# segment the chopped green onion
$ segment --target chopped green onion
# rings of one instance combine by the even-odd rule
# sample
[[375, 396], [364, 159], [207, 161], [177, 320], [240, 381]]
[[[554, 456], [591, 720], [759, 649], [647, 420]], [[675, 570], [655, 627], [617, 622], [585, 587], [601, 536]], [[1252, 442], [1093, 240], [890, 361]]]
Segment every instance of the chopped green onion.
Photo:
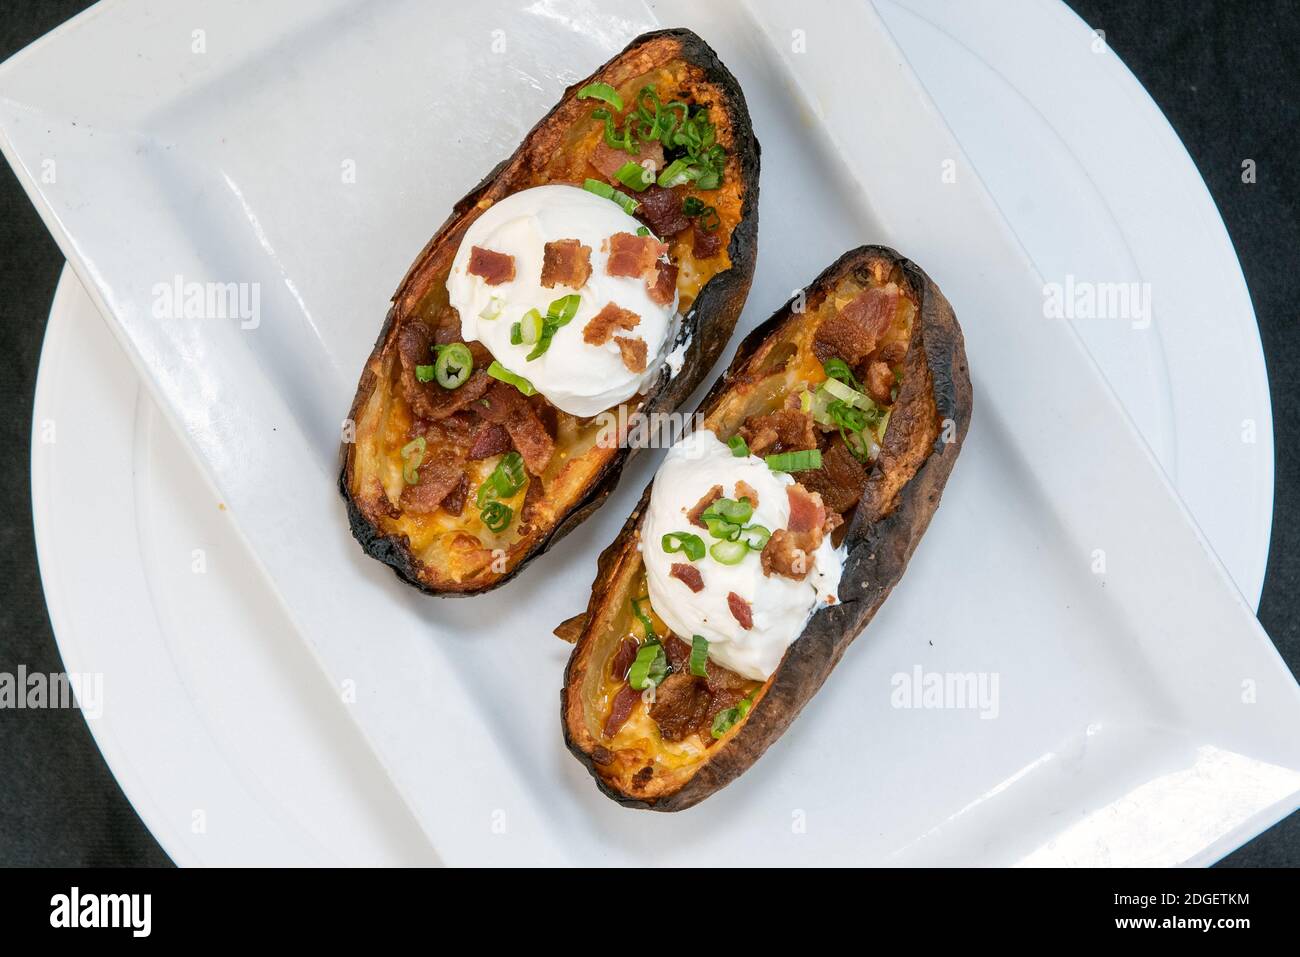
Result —
[[645, 190], [654, 180], [654, 176], [650, 170], [634, 161], [629, 161], [617, 170], [614, 177], [626, 186], [640, 192]]
[[[558, 329], [568, 324], [575, 316], [581, 300], [577, 294], [570, 294], [551, 302], [537, 338], [535, 348], [526, 356], [526, 361], [532, 361], [545, 353]], [[524, 340], [528, 341], [528, 331], [524, 330]]]
[[629, 670], [628, 683], [634, 690], [643, 690], [649, 685], [658, 686], [668, 674], [668, 665], [666, 655], [660, 642], [654, 639], [649, 639], [639, 647], [636, 657]]
[[634, 614], [641, 623], [645, 631], [647, 640], [657, 640], [653, 622], [648, 613], [643, 610], [641, 604], [643, 602], [648, 602], [648, 596], [641, 596], [643, 597], [631, 600], [631, 607]]
[[512, 451], [502, 456], [494, 469], [484, 481], [477, 492], [477, 503], [481, 509], [490, 500], [511, 498], [519, 492], [527, 482], [522, 456], [516, 451]]
[[424, 436], [419, 436], [408, 443], [400, 450], [403, 461], [403, 476], [406, 483], [413, 486], [419, 482], [418, 468], [422, 464], [427, 444]]
[[705, 547], [703, 540], [697, 535], [686, 532], [672, 532], [664, 535], [661, 542], [664, 551], [668, 553], [683, 552], [690, 561], [695, 561], [704, 557]]
[[732, 524], [742, 525], [752, 517], [753, 511], [753, 504], [746, 497], [738, 501], [726, 498], [719, 498], [712, 503], [703, 514], [702, 518], [717, 516]]
[[498, 317], [504, 305], [504, 301], [499, 297], [493, 296], [483, 310], [480, 312], [479, 317], [485, 320], [493, 320]]
[[860, 392], [865, 391], [861, 383], [857, 380], [848, 364], [842, 359], [835, 357], [826, 361], [823, 367], [828, 377], [842, 382]]
[[499, 501], [491, 501], [480, 511], [480, 517], [484, 525], [496, 534], [508, 527], [513, 517], [513, 510]]
[[822, 388], [831, 396], [865, 411], [871, 411], [876, 408], [875, 403], [866, 395], [854, 389], [835, 378], [829, 378], [822, 384]]
[[[657, 180], [657, 185], [664, 188], [671, 188], [687, 182], [689, 178], [687, 171], [690, 162], [684, 158], [673, 161], [661, 172]], [[689, 212], [685, 213], [689, 216], [693, 214]]]
[[772, 471], [783, 472], [789, 472], [821, 468], [821, 451], [816, 449], [780, 453], [766, 456], [765, 461]]
[[743, 560], [750, 550], [749, 546], [743, 541], [724, 541], [717, 541], [709, 550], [712, 558], [722, 564], [727, 565], [737, 565]]
[[601, 82], [589, 84], [580, 89], [577, 94], [577, 99], [597, 99], [610, 104], [616, 110], [621, 112], [623, 108], [623, 101], [621, 95], [609, 84]]
[[648, 227], [641, 226], [636, 229], [636, 235], [640, 237], [646, 237], [651, 235]]
[[770, 530], [760, 524], [752, 524], [741, 529], [739, 540], [743, 542], [753, 550], [761, 551], [765, 547], [771, 536]]
[[435, 367], [432, 363], [427, 365], [418, 365], [414, 368], [417, 380], [424, 383], [432, 381], [435, 377]]
[[715, 717], [711, 729], [712, 738], [719, 739], [738, 722], [744, 719], [752, 709], [753, 702], [750, 696], [738, 702], [737, 706], [720, 711]]
[[473, 358], [467, 344], [459, 342], [436, 346], [437, 358], [434, 371], [438, 384], [447, 389], [456, 389], [467, 381], [473, 370]]
[[707, 677], [708, 641], [702, 635], [694, 635], [692, 639], [692, 649], [689, 662], [689, 670], [691, 674], [700, 677]]
[[536, 393], [534, 386], [525, 378], [509, 371], [495, 359], [487, 370], [488, 375], [513, 386], [526, 396], [530, 396]]
[[727, 444], [735, 457], [746, 457], [751, 453], [746, 441], [741, 435], [736, 434], [729, 439]]
[[530, 309], [520, 320], [521, 343], [531, 345], [537, 343], [542, 334], [544, 326], [544, 320], [541, 314], [535, 309]]
[[510, 342], [514, 345], [519, 345], [523, 343], [522, 334], [522, 326], [521, 322], [516, 322], [511, 325], [510, 334]]
[[717, 516], [706, 513], [700, 517], [705, 523], [710, 534], [714, 539], [733, 541], [739, 536], [741, 526], [729, 522]]
[[589, 178], [584, 181], [583, 188], [597, 195], [615, 202], [631, 216], [640, 204], [636, 200], [624, 193], [601, 181]]

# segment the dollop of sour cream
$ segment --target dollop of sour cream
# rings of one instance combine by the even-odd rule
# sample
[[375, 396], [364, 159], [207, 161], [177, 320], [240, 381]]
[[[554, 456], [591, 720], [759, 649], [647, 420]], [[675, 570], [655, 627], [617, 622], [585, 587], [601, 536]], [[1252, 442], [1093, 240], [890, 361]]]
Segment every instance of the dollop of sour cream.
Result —
[[[664, 534], [684, 531], [699, 535], [708, 547], [715, 541], [707, 531], [691, 524], [686, 514], [717, 484], [726, 498], [737, 498], [736, 482], [743, 479], [760, 498], [751, 521], [773, 531], [788, 527], [790, 511], [786, 488], [796, 482], [789, 474], [772, 472], [763, 460], [755, 456], [738, 457], [710, 431], [701, 428], [674, 445], [658, 471], [643, 524], [641, 546], [651, 605], [673, 632], [690, 644], [693, 635], [702, 635], [709, 643], [709, 657], [722, 666], [750, 679], [765, 680], [774, 673], [786, 651], [818, 608], [835, 602], [842, 570], [841, 559], [827, 535], [813, 555], [813, 565], [803, 582], [762, 572], [760, 552], [752, 549], [737, 565], [724, 565], [708, 555], [693, 563], [700, 571], [704, 589], [697, 593], [670, 574], [672, 564], [688, 561], [683, 553], [667, 553], [661, 544]], [[730, 610], [727, 595], [733, 591], [752, 606], [753, 629], [743, 629]]]
[[[513, 193], [488, 208], [469, 227], [452, 264], [447, 283], [450, 302], [459, 312], [463, 339], [481, 342], [506, 369], [529, 380], [546, 399], [563, 411], [579, 417], [594, 416], [638, 394], [659, 371], [676, 312], [677, 299], [664, 306], [651, 300], [644, 279], [607, 275], [608, 238], [618, 232], [636, 233], [642, 225], [612, 201], [572, 185], [550, 184]], [[590, 319], [611, 302], [640, 316], [640, 323], [631, 331], [617, 333], [646, 341], [648, 365], [643, 373], [634, 373], [626, 367], [614, 340], [597, 347], [583, 341], [583, 330]], [[575, 318], [557, 331], [546, 353], [530, 362], [525, 359], [534, 346], [510, 343], [511, 326], [533, 308], [545, 317], [550, 303], [573, 292], [581, 297]], [[574, 238], [590, 248], [591, 275], [581, 288], [540, 285], [545, 243]], [[514, 257], [515, 279], [493, 286], [466, 271], [474, 245]]]

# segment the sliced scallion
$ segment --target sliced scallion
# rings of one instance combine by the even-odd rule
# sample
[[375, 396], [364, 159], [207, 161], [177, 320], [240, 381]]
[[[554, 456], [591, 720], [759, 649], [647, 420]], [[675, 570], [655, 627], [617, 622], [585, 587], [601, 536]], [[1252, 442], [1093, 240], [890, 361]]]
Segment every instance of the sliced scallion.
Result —
[[734, 457], [747, 457], [750, 453], [746, 440], [741, 435], [736, 434], [729, 439], [727, 443]]
[[786, 452], [765, 456], [765, 462], [772, 471], [783, 472], [789, 472], [821, 468], [822, 463], [820, 450], [816, 449]]
[[622, 112], [624, 104], [621, 95], [609, 84], [601, 82], [589, 84], [581, 88], [577, 94], [577, 99], [598, 99], [611, 105], [616, 110]]
[[640, 205], [636, 200], [624, 193], [601, 181], [589, 178], [584, 181], [583, 188], [597, 195], [615, 202], [631, 216]]
[[544, 320], [541, 314], [535, 309], [531, 309], [520, 319], [521, 344], [535, 345], [542, 336], [544, 325]]
[[708, 641], [702, 635], [694, 635], [692, 639], [692, 648], [689, 663], [689, 670], [691, 674], [700, 677], [707, 677]]
[[619, 168], [615, 174], [615, 178], [626, 186], [638, 192], [644, 191], [654, 180], [654, 176], [650, 169], [634, 161], [629, 161]]
[[513, 510], [499, 501], [493, 501], [486, 504], [480, 512], [480, 517], [484, 525], [494, 533], [499, 533], [509, 526], [513, 518]]
[[418, 365], [414, 368], [417, 380], [424, 383], [432, 381], [435, 377], [435, 367], [432, 363], [427, 365]]
[[486, 320], [493, 320], [498, 317], [505, 303], [500, 297], [492, 296], [488, 303], [480, 313], [479, 318]]
[[657, 640], [653, 622], [650, 616], [642, 607], [643, 602], [648, 604], [648, 596], [642, 596], [644, 597], [632, 599], [630, 603], [634, 616], [639, 620], [645, 631], [645, 635], [648, 640]]
[[724, 540], [716, 542], [711, 546], [709, 551], [712, 558], [722, 564], [727, 565], [737, 565], [743, 560], [750, 550], [749, 546], [743, 541], [728, 541]]
[[686, 532], [672, 532], [664, 535], [661, 542], [664, 551], [671, 554], [681, 552], [691, 561], [696, 561], [704, 557], [705, 547], [703, 540], [695, 534]]
[[437, 346], [437, 357], [434, 371], [438, 384], [447, 389], [456, 389], [467, 381], [473, 370], [473, 357], [467, 345], [460, 342]]
[[745, 543], [750, 549], [760, 551], [765, 547], [771, 536], [770, 530], [760, 524], [754, 524], [743, 527], [740, 532], [739, 540]]
[[418, 469], [422, 463], [426, 450], [426, 440], [424, 436], [420, 436], [407, 443], [401, 450], [401, 456], [403, 460], [403, 478], [408, 485], [416, 485], [419, 480]]
[[634, 690], [643, 690], [649, 685], [658, 686], [668, 674], [668, 665], [666, 655], [660, 642], [654, 639], [649, 639], [639, 647], [636, 657], [629, 670], [628, 683]]
[[501, 365], [499, 361], [494, 360], [487, 370], [488, 375], [513, 386], [526, 396], [530, 396], [536, 393], [536, 389], [527, 379], [512, 372]]

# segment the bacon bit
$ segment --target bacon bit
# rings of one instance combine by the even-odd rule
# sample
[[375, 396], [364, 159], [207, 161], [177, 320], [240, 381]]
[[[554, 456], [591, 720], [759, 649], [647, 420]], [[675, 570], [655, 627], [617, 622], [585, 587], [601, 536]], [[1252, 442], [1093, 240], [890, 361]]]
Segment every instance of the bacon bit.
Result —
[[580, 289], [587, 281], [591, 272], [590, 256], [592, 247], [581, 244], [578, 239], [563, 239], [545, 243], [540, 284], [546, 288], [554, 288], [558, 283], [574, 289]]
[[761, 455], [777, 452], [814, 449], [818, 446], [812, 416], [796, 408], [779, 410], [770, 414], [750, 416], [739, 431], [754, 455]]
[[399, 501], [402, 511], [415, 515], [429, 514], [437, 510], [444, 500], [454, 490], [464, 474], [462, 464], [458, 457], [443, 450], [430, 449], [418, 468], [418, 482], [414, 485], [408, 485], [403, 488]]
[[532, 405], [514, 387], [504, 383], [495, 382], [487, 396], [487, 405], [481, 413], [487, 421], [497, 424], [503, 424], [515, 449], [519, 451], [529, 472], [534, 475], [539, 475], [544, 471], [554, 452], [554, 440]]
[[808, 538], [807, 534], [800, 535], [784, 529], [779, 529], [774, 532], [760, 555], [761, 566], [765, 575], [770, 577], [773, 573], [794, 580], [803, 580], [808, 574], [811, 564], [807, 550], [802, 546]]
[[704, 585], [700, 570], [694, 565], [683, 563], [673, 563], [670, 570], [670, 576], [682, 582], [693, 592], [697, 593], [703, 590]]
[[688, 519], [691, 524], [702, 528], [708, 528], [700, 517], [708, 508], [723, 495], [723, 487], [719, 485], [714, 485], [687, 514]]
[[892, 402], [892, 389], [894, 385], [894, 376], [889, 366], [881, 361], [872, 361], [868, 366], [865, 379], [865, 383], [869, 396], [878, 403], [886, 405]]
[[644, 339], [615, 336], [614, 339], [620, 351], [622, 360], [626, 368], [633, 373], [643, 373], [647, 366], [647, 345]]
[[710, 660], [706, 667], [706, 680], [709, 690], [716, 694], [720, 692], [743, 692], [750, 680], [717, 664]]
[[885, 287], [875, 287], [865, 290], [846, 305], [835, 315], [820, 322], [814, 337], [814, 352], [822, 363], [837, 355], [851, 366], [856, 366], [861, 359], [871, 353], [889, 328], [895, 316], [900, 293], [897, 286], [892, 283]]
[[515, 276], [515, 268], [513, 256], [473, 245], [467, 270], [468, 274], [482, 277], [487, 285], [497, 285], [513, 280]]
[[857, 504], [868, 481], [868, 471], [852, 453], [839, 435], [835, 435], [827, 449], [823, 451], [821, 468], [799, 472], [799, 482], [811, 491], [819, 493], [828, 512], [834, 514], [846, 512]]
[[606, 178], [621, 188], [622, 184], [616, 178], [617, 172], [628, 162], [636, 162], [639, 166], [647, 159], [652, 161], [653, 168], [657, 171], [662, 167], [664, 160], [663, 147], [657, 140], [638, 144], [637, 152], [633, 154], [611, 147], [601, 139], [589, 162]]
[[591, 752], [591, 756], [594, 763], [603, 766], [610, 764], [614, 758], [613, 753], [606, 748], [600, 745], [596, 745]]
[[640, 315], [622, 308], [610, 301], [584, 326], [583, 339], [588, 344], [600, 346], [609, 342], [616, 328], [630, 331], [640, 323]]
[[480, 460], [508, 452], [512, 448], [509, 435], [505, 428], [498, 424], [488, 423], [481, 426], [475, 434], [467, 456], [469, 460]]
[[616, 680], [624, 680], [631, 666], [634, 662], [638, 651], [638, 642], [631, 637], [623, 639], [611, 661], [610, 676]]
[[654, 769], [652, 765], [646, 765], [634, 774], [631, 783], [636, 788], [645, 788], [653, 777]]
[[679, 269], [676, 265], [660, 260], [656, 260], [656, 273], [653, 281], [647, 280], [646, 284], [648, 293], [652, 301], [659, 305], [669, 305], [673, 300], [676, 293], [676, 286]]
[[673, 237], [691, 225], [691, 219], [685, 215], [683, 208], [685, 187], [666, 188], [652, 185], [637, 195], [640, 204], [635, 215], [658, 236], [665, 238]]
[[741, 480], [736, 482], [736, 495], [737, 499], [748, 499], [751, 505], [752, 509], [757, 510], [759, 503], [759, 497], [757, 491], [745, 481]]
[[[815, 492], [810, 492], [798, 483], [786, 487], [790, 511], [788, 526], [789, 531], [796, 534], [813, 532], [822, 528], [826, 518], [826, 512], [820, 495]], [[815, 549], [820, 543], [819, 541], [811, 547]]]
[[670, 675], [657, 687], [654, 705], [650, 707], [650, 715], [659, 727], [661, 735], [667, 741], [679, 741], [700, 730], [709, 712], [710, 697], [706, 684], [683, 670]]
[[452, 516], [459, 516], [463, 514], [469, 491], [469, 483], [468, 476], [462, 472], [459, 482], [443, 500], [440, 507]]
[[693, 226], [692, 249], [693, 256], [697, 259], [708, 259], [718, 255], [722, 247], [722, 240], [721, 227], [712, 231], [702, 229], [697, 221]]
[[617, 277], [639, 278], [648, 274], [654, 267], [656, 261], [667, 252], [667, 246], [651, 236], [638, 236], [632, 233], [620, 232], [611, 236], [608, 241], [609, 253], [606, 265], [606, 274]]
[[629, 684], [624, 684], [615, 695], [611, 704], [611, 710], [604, 726], [604, 735], [608, 738], [613, 738], [627, 721], [636, 705], [641, 699], [642, 692], [632, 688]]
[[735, 592], [728, 592], [727, 600], [730, 611], [743, 629], [748, 630], [752, 629], [753, 625], [752, 609], [749, 603]]
[[872, 359], [880, 361], [891, 367], [895, 366], [904, 359], [908, 350], [907, 342], [894, 340], [879, 347], [873, 355]]
[[687, 667], [693, 647], [685, 642], [676, 635], [670, 632], [665, 637], [662, 643], [673, 671], [682, 671]]

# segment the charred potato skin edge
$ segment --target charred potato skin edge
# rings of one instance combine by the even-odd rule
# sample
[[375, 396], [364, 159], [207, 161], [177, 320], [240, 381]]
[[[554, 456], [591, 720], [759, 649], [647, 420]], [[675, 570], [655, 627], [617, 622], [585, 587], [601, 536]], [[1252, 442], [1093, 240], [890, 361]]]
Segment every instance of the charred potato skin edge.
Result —
[[[920, 268], [888, 247], [867, 245], [846, 252], [807, 287], [808, 293], [831, 287], [854, 268], [879, 257], [895, 263], [917, 296], [921, 341], [941, 431], [925, 461], [900, 491], [896, 506], [883, 518], [873, 522], [860, 505], [851, 517], [839, 603], [819, 610], [790, 648], [771, 682], [741, 728], [678, 789], [650, 800], [630, 796], [604, 781], [591, 754], [575, 739], [569, 716], [569, 691], [573, 688], [575, 712], [582, 709], [579, 660], [590, 637], [585, 627], [570, 656], [561, 693], [561, 719], [567, 748], [587, 769], [604, 795], [627, 807], [668, 812], [688, 809], [721, 789], [745, 772], [785, 731], [820, 688], [854, 639], [865, 629], [901, 577], [934, 512], [965, 438], [972, 412], [973, 398], [962, 333], [950, 304], [930, 278]], [[650, 483], [616, 540], [600, 555], [595, 587], [587, 609], [587, 623], [593, 622], [609, 588], [599, 583], [613, 581], [615, 565], [633, 552], [638, 526], [654, 484]], [[792, 312], [794, 298], [743, 339], [730, 366], [705, 397], [698, 411], [708, 415], [750, 358]], [[953, 440], [944, 443], [943, 422], [953, 422]]]
[[[504, 171], [523, 156], [528, 145], [540, 131], [544, 131], [577, 90], [605, 72], [620, 59], [636, 55], [647, 44], [665, 41], [677, 43], [680, 58], [703, 70], [706, 78], [724, 91], [744, 187], [740, 220], [728, 243], [729, 268], [709, 279], [683, 319], [672, 349], [686, 341], [686, 355], [680, 372], [671, 378], [666, 366], [642, 409], [644, 413], [673, 410], [691, 394], [727, 344], [747, 298], [757, 258], [758, 205], [760, 150], [741, 87], [712, 48], [692, 31], [679, 28], [644, 33], [588, 77], [570, 86], [555, 106], [524, 137], [515, 153], [492, 169], [477, 186], [454, 206], [451, 214], [421, 252], [399, 286], [364, 371], [348, 417], [353, 423], [378, 382], [370, 367], [378, 361], [396, 329], [403, 303], [415, 299], [411, 287], [418, 283], [423, 266]], [[389, 566], [400, 580], [428, 595], [440, 597], [467, 596], [485, 593], [507, 583], [598, 509], [618, 483], [625, 466], [637, 449], [621, 448], [562, 520], [506, 573], [479, 588], [433, 588], [420, 578], [421, 563], [411, 554], [405, 536], [385, 535], [363, 512], [351, 493], [352, 444], [344, 442], [340, 448], [339, 490], [345, 502], [352, 535], [368, 555]]]

